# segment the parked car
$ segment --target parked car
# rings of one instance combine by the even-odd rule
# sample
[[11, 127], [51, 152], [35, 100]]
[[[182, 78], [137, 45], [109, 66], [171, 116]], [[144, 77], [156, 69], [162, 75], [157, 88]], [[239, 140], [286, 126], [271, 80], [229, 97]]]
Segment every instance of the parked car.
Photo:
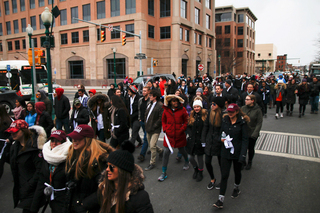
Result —
[[176, 83], [176, 80], [172, 74], [151, 74], [149, 75], [143, 75], [138, 77], [134, 80], [132, 84], [133, 84], [137, 86], [138, 86], [143, 80], [145, 84], [146, 83], [151, 80], [154, 82], [157, 81], [159, 81], [160, 76], [162, 76], [166, 77], [167, 82], [170, 79], [175, 81]]
[[0, 105], [5, 105], [5, 107], [7, 111], [7, 113], [10, 113], [13, 108], [14, 110], [15, 106], [15, 101], [18, 97], [15, 90], [2, 90], [4, 89], [0, 90]]

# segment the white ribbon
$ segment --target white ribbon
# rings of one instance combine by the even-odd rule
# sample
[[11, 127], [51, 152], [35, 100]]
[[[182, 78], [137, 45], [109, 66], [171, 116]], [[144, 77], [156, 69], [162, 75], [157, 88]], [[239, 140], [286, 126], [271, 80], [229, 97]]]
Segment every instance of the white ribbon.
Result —
[[231, 136], [227, 135], [226, 139], [225, 137], [224, 145], [226, 149], [227, 149], [231, 148], [230, 153], [233, 154], [234, 154], [234, 147], [231, 141], [234, 139], [229, 137]]
[[5, 143], [1, 151], [0, 155], [0, 159], [1, 159], [6, 146], [7, 146], [6, 140], [0, 139], [0, 141], [4, 141]]
[[164, 134], [165, 140], [169, 149], [171, 153], [172, 154], [173, 154], [173, 150], [167, 136], [165, 132]]
[[52, 190], [52, 191], [51, 195], [50, 200], [54, 200], [54, 191], [62, 191], [66, 190], [66, 188], [58, 189], [54, 189], [54, 187], [53, 187], [49, 184], [48, 183], [44, 183], [45, 186], [46, 184], [46, 186], [51, 188]]
[[114, 128], [119, 128], [121, 126], [119, 125], [114, 125], [111, 123], [112, 128], [111, 129], [112, 133], [114, 130]]

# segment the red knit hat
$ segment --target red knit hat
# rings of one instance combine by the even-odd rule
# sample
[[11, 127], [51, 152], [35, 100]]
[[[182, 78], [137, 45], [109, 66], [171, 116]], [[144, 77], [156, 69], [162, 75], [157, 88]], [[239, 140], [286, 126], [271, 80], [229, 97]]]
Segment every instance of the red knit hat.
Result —
[[95, 89], [91, 89], [90, 91], [89, 89], [89, 93], [93, 93], [94, 96], [96, 94], [96, 90]]

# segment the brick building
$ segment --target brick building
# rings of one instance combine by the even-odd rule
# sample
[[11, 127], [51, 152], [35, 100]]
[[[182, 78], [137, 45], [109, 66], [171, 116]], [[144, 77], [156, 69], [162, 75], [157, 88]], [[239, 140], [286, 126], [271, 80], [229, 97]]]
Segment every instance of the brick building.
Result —
[[279, 55], [277, 56], [276, 69], [279, 71], [286, 71], [288, 69], [287, 64], [287, 54], [283, 54], [285, 55]]

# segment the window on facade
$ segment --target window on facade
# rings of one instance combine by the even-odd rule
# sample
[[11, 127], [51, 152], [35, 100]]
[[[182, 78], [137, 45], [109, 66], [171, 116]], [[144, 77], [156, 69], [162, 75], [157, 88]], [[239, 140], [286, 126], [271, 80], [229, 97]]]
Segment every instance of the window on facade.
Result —
[[83, 20], [90, 21], [91, 19], [91, 17], [90, 4], [87, 4], [82, 6]]
[[211, 0], [206, 0], [206, 7], [210, 9], [211, 9]]
[[260, 57], [260, 53], [258, 53], [258, 57]]
[[84, 30], [83, 33], [83, 42], [89, 42], [89, 30]]
[[222, 26], [217, 26], [216, 29], [216, 34], [222, 34]]
[[22, 18], [24, 19], [21, 19], [21, 30], [22, 32], [26, 32], [26, 18]]
[[202, 35], [198, 34], [198, 44], [201, 45], [202, 45]]
[[195, 8], [195, 22], [196, 24], [200, 24], [200, 10], [197, 8]]
[[7, 43], [8, 47], [8, 51], [12, 51], [13, 49], [12, 45], [12, 41], [8, 41]]
[[12, 11], [13, 13], [17, 13], [17, 0], [12, 0]]
[[30, 9], [34, 9], [35, 7], [35, 0], [31, 0], [29, 1], [30, 5]]
[[154, 0], [148, 0], [148, 15], [154, 16]]
[[181, 0], [181, 17], [186, 19], [187, 17], [187, 2], [183, 0]]
[[21, 13], [23, 11], [25, 11], [25, 0], [20, 0], [20, 9]]
[[71, 33], [72, 43], [79, 43], [79, 32], [73, 32]]
[[81, 60], [79, 61], [69, 61], [70, 78], [73, 79], [82, 79], [84, 78], [83, 61]]
[[105, 10], [105, 1], [100, 1], [98, 2], [97, 3], [97, 19], [102, 19], [106, 17]]
[[160, 27], [160, 39], [170, 39], [171, 37], [171, 27], [169, 26], [165, 27]]
[[20, 42], [21, 41], [17, 40], [15, 42], [15, 50], [20, 50]]
[[194, 33], [194, 44], [197, 44], [197, 33]]
[[110, 0], [111, 6], [110, 5], [111, 9], [111, 17], [120, 16], [120, 0]]
[[5, 15], [9, 15], [10, 13], [9, 3], [7, 0], [5, 3], [4, 1], [5, 11]]
[[136, 13], [136, 0], [126, 0], [126, 6], [125, 4], [126, 10], [126, 14], [131, 14]]
[[237, 57], [239, 58], [243, 57], [243, 52], [237, 52]]
[[249, 41], [248, 43], [248, 39], [246, 39], [246, 47], [248, 47]]
[[0, 52], [4, 51], [3, 50], [2, 43], [0, 43]]
[[244, 14], [238, 14], [238, 23], [243, 23], [244, 21]]
[[229, 57], [229, 51], [224, 51], [224, 57]]
[[155, 31], [154, 33], [155, 30], [155, 27], [151, 25], [148, 25], [148, 37], [150, 38], [154, 38]]
[[215, 22], [221, 22], [232, 21], [232, 13], [230, 12], [226, 12], [228, 13], [215, 14]]
[[226, 25], [225, 28], [225, 34], [230, 34], [230, 25]]
[[237, 41], [238, 45], [236, 46], [240, 47], [243, 47], [243, 39], [238, 39], [238, 43]]
[[[120, 32], [115, 30], [114, 30], [112, 31], [111, 32], [111, 39], [116, 39], [120, 38]], [[112, 28], [120, 29], [120, 26], [115, 26]]]
[[18, 20], [14, 20], [13, 22], [14, 26], [14, 31], [15, 35], [17, 33], [19, 33], [19, 31]]
[[67, 33], [63, 33], [65, 34], [61, 34], [61, 45], [68, 44], [68, 38]]
[[41, 13], [39, 16], [40, 29], [44, 29], [45, 27], [41, 18]]
[[[133, 33], [134, 33], [134, 24], [130, 24], [126, 25], [126, 31]], [[133, 35], [127, 34], [126, 33], [126, 37], [135, 37]]]
[[[126, 76], [126, 67], [125, 58], [118, 58], [115, 60], [116, 66], [116, 78], [125, 78]], [[108, 78], [110, 79], [114, 79], [114, 59], [107, 59], [108, 69]]]
[[37, 38], [33, 38], [34, 42], [34, 47], [37, 48], [38, 46]]
[[212, 39], [210, 37], [208, 40], [209, 44], [209, 48], [213, 47], [212, 46]]
[[183, 40], [183, 28], [180, 28], [180, 40]]
[[187, 64], [188, 60], [186, 59], [182, 59], [182, 74], [184, 74], [184, 76], [187, 76]]
[[234, 14], [234, 22], [236, 22], [236, 14]]
[[225, 38], [224, 41], [224, 45], [225, 47], [229, 47], [230, 45], [230, 38]]
[[160, 17], [169, 17], [171, 14], [170, 0], [160, 0]]
[[39, 0], [38, 5], [39, 3], [39, 7], [43, 7], [45, 4], [44, 0]]
[[0, 36], [3, 36], [3, 32], [2, 23], [0, 23]]
[[75, 7], [71, 8], [71, 23], [73, 24], [74, 23], [78, 23], [78, 20], [73, 19], [73, 17], [76, 18], [78, 18], [78, 7]]
[[9, 20], [7, 23], [6, 21], [6, 25], [7, 35], [10, 35], [11, 33], [11, 24]]
[[273, 54], [269, 53], [268, 55], [271, 56]]
[[36, 21], [36, 16], [32, 16], [31, 18], [30, 16], [31, 26], [33, 29], [33, 30], [37, 30]]
[[238, 27], [238, 35], [243, 35], [243, 27]]
[[221, 47], [222, 43], [222, 39], [216, 39], [216, 47]]
[[206, 15], [206, 28], [209, 29], [210, 29], [210, 17], [207, 13]]
[[185, 29], [185, 41], [189, 42], [189, 30]]
[[25, 49], [26, 49], [26, 40], [24, 38], [22, 41], [22, 48]]
[[60, 26], [67, 25], [67, 10], [65, 9], [61, 10], [60, 11]]

